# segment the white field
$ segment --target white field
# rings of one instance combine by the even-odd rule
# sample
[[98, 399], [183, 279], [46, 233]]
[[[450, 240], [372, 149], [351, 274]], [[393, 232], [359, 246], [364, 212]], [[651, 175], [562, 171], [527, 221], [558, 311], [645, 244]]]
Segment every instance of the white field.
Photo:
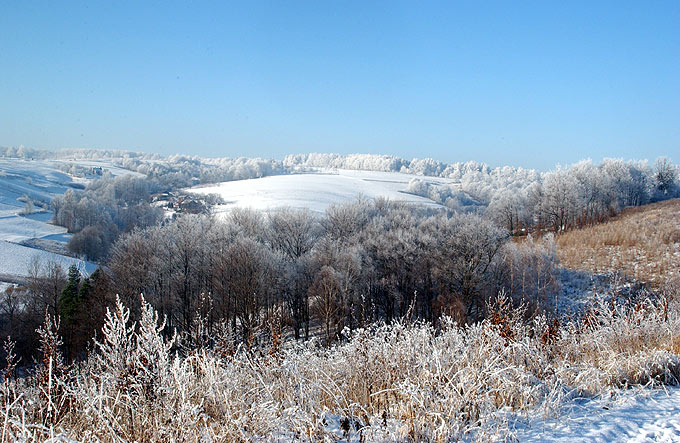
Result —
[[[66, 228], [54, 225], [25, 216], [15, 215], [10, 216], [0, 216], [0, 240], [17, 243], [34, 238], [44, 238], [50, 236], [55, 236], [51, 238], [57, 238], [61, 236], [66, 239], [69, 237], [64, 235], [67, 231]], [[46, 212], [47, 215], [51, 217], [51, 212]]]
[[236, 207], [252, 208], [258, 210], [269, 210], [284, 207], [300, 209], [306, 208], [315, 212], [323, 212], [333, 204], [350, 202], [360, 197], [371, 199], [383, 197], [395, 201], [399, 201], [432, 207], [441, 207], [441, 205], [428, 198], [405, 193], [409, 180], [416, 178], [437, 185], [457, 183], [452, 180], [391, 172], [353, 171], [347, 170], [326, 170], [315, 173], [270, 176], [262, 178], [224, 182], [211, 186], [199, 186], [187, 190], [199, 194], [219, 194], [227, 203], [214, 208], [216, 213], [224, 212]]
[[74, 179], [68, 175], [56, 169], [49, 161], [33, 161], [0, 159], [0, 215], [14, 215], [24, 207], [25, 203], [17, 200], [25, 195], [35, 201], [49, 202], [54, 196], [63, 194], [75, 183]]
[[7, 276], [24, 277], [28, 276], [28, 271], [32, 261], [37, 257], [43, 264], [49, 261], [54, 261], [60, 264], [66, 271], [70, 265], [75, 264], [82, 270], [88, 274], [93, 273], [97, 266], [95, 264], [41, 250], [4, 241], [0, 241], [0, 276]]

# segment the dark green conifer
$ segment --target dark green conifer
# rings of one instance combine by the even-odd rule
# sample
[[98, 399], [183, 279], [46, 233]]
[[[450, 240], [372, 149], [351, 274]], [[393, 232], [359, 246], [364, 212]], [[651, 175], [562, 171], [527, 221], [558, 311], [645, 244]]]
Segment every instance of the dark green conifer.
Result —
[[68, 281], [66, 286], [61, 293], [58, 305], [58, 312], [60, 317], [67, 327], [71, 325], [75, 319], [79, 302], [79, 297], [80, 273], [75, 264], [69, 267], [68, 276]]

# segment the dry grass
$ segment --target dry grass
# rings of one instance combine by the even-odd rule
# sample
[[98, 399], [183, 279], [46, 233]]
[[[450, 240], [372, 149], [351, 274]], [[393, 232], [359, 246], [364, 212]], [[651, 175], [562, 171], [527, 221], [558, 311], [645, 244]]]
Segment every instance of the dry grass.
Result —
[[597, 273], [620, 271], [639, 281], [658, 287], [680, 280], [680, 198], [667, 201], [629, 209], [607, 223], [564, 233], [557, 237], [558, 253], [562, 265], [568, 268]]
[[494, 316], [478, 324], [460, 328], [447, 319], [439, 332], [428, 325], [383, 324], [354, 332], [346, 343], [327, 349], [310, 342], [283, 349], [225, 353], [218, 348], [198, 349], [182, 357], [170, 352], [171, 343], [160, 336], [157, 317], [149, 305], [143, 305], [142, 319], [136, 327], [127, 321], [128, 312], [121, 304], [109, 316], [102, 341], [86, 362], [54, 372], [51, 365], [34, 376], [4, 381], [0, 386], [0, 416], [3, 421], [0, 441], [136, 441], [143, 442], [188, 441], [333, 441], [340, 439], [359, 441], [434, 441], [503, 439], [508, 431], [504, 419], [508, 412], [558, 414], [563, 401], [578, 395], [602, 395], [622, 386], [677, 383], [680, 372], [680, 359], [677, 354], [680, 313], [677, 306], [650, 302], [630, 308], [608, 303], [596, 305], [585, 319], [560, 325], [539, 317], [527, 323], [523, 311], [510, 309], [508, 301], [501, 297], [490, 309]]

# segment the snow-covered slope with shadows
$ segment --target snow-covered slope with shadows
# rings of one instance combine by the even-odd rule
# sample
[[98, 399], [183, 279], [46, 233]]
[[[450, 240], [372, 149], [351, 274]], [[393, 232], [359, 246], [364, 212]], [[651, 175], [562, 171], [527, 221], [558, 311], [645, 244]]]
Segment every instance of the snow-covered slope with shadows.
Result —
[[74, 264], [85, 274], [91, 274], [97, 268], [96, 264], [39, 249], [16, 244], [4, 241], [0, 241], [0, 281], [6, 281], [15, 282], [21, 280], [29, 275], [29, 270], [34, 260], [37, 259], [43, 264], [49, 261], [56, 262], [65, 270], [70, 266]]
[[322, 212], [332, 204], [349, 202], [361, 197], [370, 199], [385, 198], [395, 201], [401, 201], [431, 207], [442, 207], [440, 204], [428, 198], [406, 193], [409, 181], [415, 178], [437, 185], [457, 185], [454, 180], [390, 172], [357, 171], [343, 170], [325, 170], [313, 173], [270, 176], [256, 179], [232, 181], [209, 186], [191, 188], [190, 191], [201, 194], [218, 194], [225, 200], [225, 204], [217, 207], [216, 212], [223, 212], [235, 207], [247, 207], [259, 210], [267, 210], [283, 207], [304, 208], [317, 212]]

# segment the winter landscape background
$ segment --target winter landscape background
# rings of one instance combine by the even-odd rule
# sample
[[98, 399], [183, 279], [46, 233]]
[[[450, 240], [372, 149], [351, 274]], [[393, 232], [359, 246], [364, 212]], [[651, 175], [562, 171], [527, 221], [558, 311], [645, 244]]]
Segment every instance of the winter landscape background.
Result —
[[470, 162], [453, 164], [380, 155], [291, 154], [282, 161], [153, 155], [119, 151], [71, 150], [48, 152], [21, 147], [1, 149], [2, 178], [0, 333], [5, 341], [3, 383], [4, 439], [146, 440], [195, 439], [483, 440], [675, 439], [680, 431], [673, 412], [680, 372], [678, 297], [680, 246], [678, 167], [664, 157], [654, 161], [586, 160], [544, 172]]

